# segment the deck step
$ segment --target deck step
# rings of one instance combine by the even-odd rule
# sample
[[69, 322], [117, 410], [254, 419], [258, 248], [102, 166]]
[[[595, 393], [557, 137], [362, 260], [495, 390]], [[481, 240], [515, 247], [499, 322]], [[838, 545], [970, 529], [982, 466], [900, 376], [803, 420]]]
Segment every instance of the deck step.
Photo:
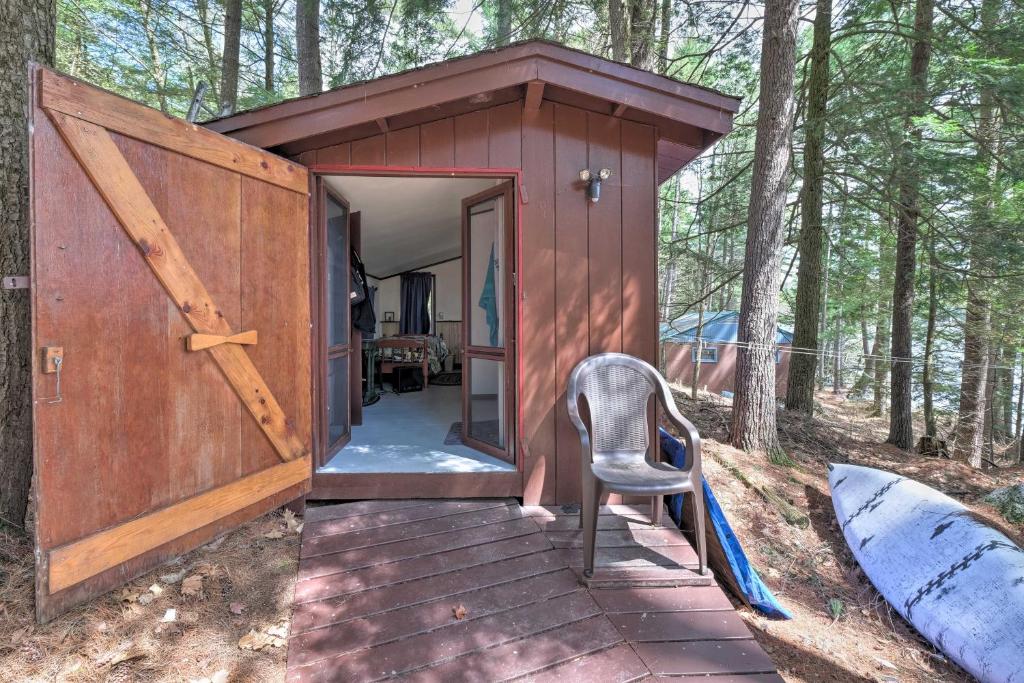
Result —
[[629, 567], [625, 568], [605, 567], [595, 567], [594, 576], [589, 578], [584, 576], [581, 568], [575, 566], [573, 569], [583, 584], [592, 589], [613, 588], [647, 588], [695, 586], [715, 586], [714, 573], [708, 568], [703, 576], [694, 569], [683, 567]]

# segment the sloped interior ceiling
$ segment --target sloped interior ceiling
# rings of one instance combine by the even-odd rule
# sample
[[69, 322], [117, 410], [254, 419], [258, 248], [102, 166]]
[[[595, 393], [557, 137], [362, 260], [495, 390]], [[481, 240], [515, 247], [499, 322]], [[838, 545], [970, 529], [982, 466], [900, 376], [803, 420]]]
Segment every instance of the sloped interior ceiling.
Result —
[[503, 180], [491, 178], [332, 176], [327, 176], [325, 180], [329, 188], [349, 202], [352, 212], [361, 212], [361, 257], [368, 273], [378, 278], [461, 256], [461, 200], [498, 184]]

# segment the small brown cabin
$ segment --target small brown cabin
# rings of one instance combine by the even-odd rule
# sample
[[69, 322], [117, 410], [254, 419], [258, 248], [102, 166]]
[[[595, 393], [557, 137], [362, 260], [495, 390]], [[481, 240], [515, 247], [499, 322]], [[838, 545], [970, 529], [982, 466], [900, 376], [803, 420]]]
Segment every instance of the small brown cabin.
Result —
[[[738, 311], [707, 311], [702, 314], [693, 312], [662, 324], [661, 341], [666, 378], [671, 382], [687, 386], [694, 385], [694, 370], [698, 373], [696, 381], [697, 388], [716, 394], [734, 392], [737, 354], [742, 346], [738, 339], [739, 315]], [[775, 343], [775, 358], [776, 368], [775, 395], [780, 398], [785, 397], [793, 338], [792, 332], [778, 326]], [[698, 365], [698, 352], [701, 357]]]
[[319, 499], [514, 496], [529, 504], [575, 502], [579, 485], [579, 442], [566, 414], [564, 388], [572, 367], [592, 353], [620, 350], [654, 362], [657, 354], [657, 186], [729, 131], [737, 99], [545, 42], [528, 42], [284, 102], [196, 127], [40, 67], [33, 72], [32, 144], [32, 320], [39, 615], [44, 619], [300, 495]]

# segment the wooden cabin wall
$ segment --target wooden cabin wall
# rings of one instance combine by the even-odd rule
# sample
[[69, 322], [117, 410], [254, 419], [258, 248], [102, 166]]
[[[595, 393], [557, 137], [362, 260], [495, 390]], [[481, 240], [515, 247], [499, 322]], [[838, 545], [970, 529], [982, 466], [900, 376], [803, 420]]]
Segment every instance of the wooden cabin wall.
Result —
[[[521, 100], [450, 118], [303, 153], [298, 160], [302, 163], [439, 167], [522, 168], [526, 203], [521, 205], [522, 255], [519, 399], [521, 403], [518, 452], [524, 463], [524, 497], [526, 504], [576, 503], [580, 497], [580, 442], [566, 410], [565, 386], [572, 367], [592, 353], [622, 351], [656, 363], [657, 323], [656, 131], [649, 126], [546, 101], [536, 110], [524, 111]], [[584, 168], [613, 170], [596, 205], [587, 200], [578, 173]]]

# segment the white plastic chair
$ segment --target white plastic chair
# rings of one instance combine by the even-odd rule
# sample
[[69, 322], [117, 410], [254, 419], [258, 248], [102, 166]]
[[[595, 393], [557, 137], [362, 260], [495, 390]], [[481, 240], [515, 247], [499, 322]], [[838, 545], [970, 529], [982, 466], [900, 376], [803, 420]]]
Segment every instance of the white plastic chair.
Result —
[[[700, 573], [705, 574], [706, 550], [704, 504], [701, 474], [701, 442], [696, 428], [679, 413], [667, 384], [655, 368], [640, 359], [621, 353], [605, 353], [588, 357], [574, 369], [568, 381], [567, 398], [569, 415], [579, 434], [582, 448], [581, 466], [582, 484], [581, 526], [584, 530], [584, 576], [593, 577], [597, 521], [602, 493], [607, 492], [651, 497], [651, 520], [653, 525], [660, 524], [664, 495], [691, 493]], [[679, 431], [686, 446], [687, 466], [682, 470], [659, 460], [657, 446], [651, 448], [648, 418], [648, 403], [656, 393], [669, 419]], [[590, 420], [589, 428], [580, 415], [580, 396], [586, 399]]]

